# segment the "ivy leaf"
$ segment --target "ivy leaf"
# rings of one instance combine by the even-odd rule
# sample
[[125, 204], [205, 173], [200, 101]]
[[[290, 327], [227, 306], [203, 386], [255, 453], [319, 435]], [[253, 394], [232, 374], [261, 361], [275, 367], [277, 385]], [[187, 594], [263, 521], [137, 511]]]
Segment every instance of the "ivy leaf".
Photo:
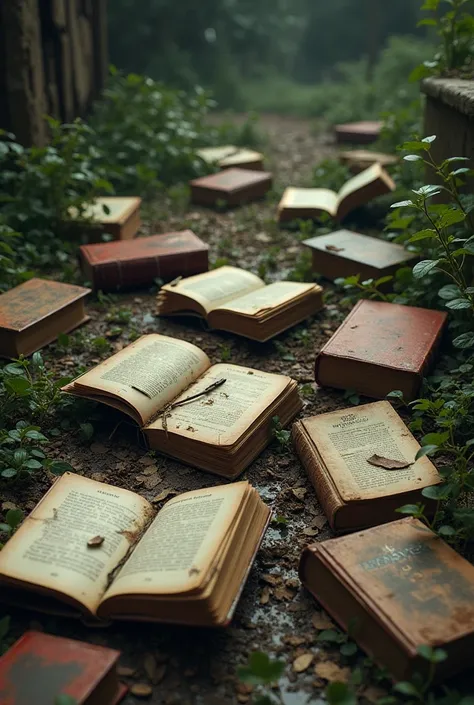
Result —
[[438, 292], [438, 296], [443, 299], [448, 301], [459, 297], [461, 293], [458, 287], [452, 284], [449, 284], [442, 287]]
[[423, 260], [415, 265], [413, 269], [413, 275], [416, 279], [420, 279], [428, 274], [436, 268], [441, 260], [437, 259], [438, 260]]
[[67, 472], [74, 472], [74, 468], [68, 462], [64, 461], [52, 461], [46, 468], [54, 475], [59, 476]]
[[474, 346], [474, 333], [464, 333], [457, 337], [453, 341], [453, 346], [459, 349], [466, 349]]
[[471, 303], [468, 299], [462, 298], [457, 298], [446, 303], [446, 307], [450, 309], [455, 310], [471, 308]]
[[396, 512], [403, 514], [410, 515], [417, 515], [419, 512], [419, 506], [415, 504], [406, 504], [396, 509]]
[[450, 487], [447, 485], [436, 485], [432, 486], [426, 487], [422, 489], [422, 495], [428, 499], [438, 501], [446, 499], [450, 494]]
[[434, 444], [428, 444], [430, 445], [425, 445], [420, 448], [416, 454], [415, 459], [416, 460], [428, 455], [431, 455], [438, 450], [438, 445]]
[[425, 446], [434, 445], [439, 446], [443, 444], [450, 436], [449, 432], [444, 432], [442, 433], [430, 433], [425, 435], [422, 439], [422, 445]]

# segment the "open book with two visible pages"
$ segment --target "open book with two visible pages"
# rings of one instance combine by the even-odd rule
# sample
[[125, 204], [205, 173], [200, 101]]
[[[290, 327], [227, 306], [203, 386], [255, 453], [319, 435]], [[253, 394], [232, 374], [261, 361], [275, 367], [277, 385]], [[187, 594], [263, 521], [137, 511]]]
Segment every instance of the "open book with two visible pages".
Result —
[[209, 626], [226, 625], [230, 620], [270, 518], [271, 512], [248, 481], [187, 492], [170, 500], [157, 512], [149, 502], [135, 493], [66, 472], [51, 488], [0, 553], [0, 601], [73, 617], [80, 616], [93, 620], [127, 619]]
[[165, 285], [159, 291], [157, 305], [157, 314], [162, 315], [190, 314], [204, 317], [211, 328], [218, 329], [241, 335], [260, 342], [264, 342], [319, 311], [323, 307], [322, 288], [317, 284], [281, 281], [267, 285], [257, 276], [242, 269], [229, 266], [223, 266], [214, 270]]
[[289, 377], [225, 363], [212, 365], [206, 354], [194, 344], [157, 334], [150, 334], [142, 337], [63, 388], [66, 392], [111, 406], [128, 415], [142, 428], [151, 448], [178, 459], [192, 466], [230, 478], [236, 477], [244, 470], [272, 439], [272, 418], [278, 416], [281, 424], [286, 425], [302, 408], [296, 382]]
[[310, 219], [319, 217], [324, 212], [337, 219], [341, 220], [353, 210], [367, 203], [374, 198], [391, 192], [396, 189], [396, 184], [390, 176], [378, 162], [350, 179], [337, 193], [331, 190], [323, 188], [301, 188], [287, 187], [278, 206], [278, 222], [284, 222], [306, 218]]

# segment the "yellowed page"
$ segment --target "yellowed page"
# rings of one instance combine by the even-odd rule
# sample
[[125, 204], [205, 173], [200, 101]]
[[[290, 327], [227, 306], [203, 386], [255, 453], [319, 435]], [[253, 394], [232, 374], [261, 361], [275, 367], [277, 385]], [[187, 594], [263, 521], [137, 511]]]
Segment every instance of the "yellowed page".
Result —
[[269, 309], [277, 308], [290, 301], [300, 297], [318, 287], [315, 284], [284, 281], [280, 282], [275, 282], [262, 288], [214, 308], [213, 311], [222, 310], [233, 311], [249, 315], [255, 315], [264, 310]]
[[[67, 472], [55, 484], [0, 552], [0, 575], [61, 592], [76, 599], [92, 612], [96, 610], [107, 584], [108, 575], [126, 555], [130, 545], [130, 537], [141, 531], [153, 512], [150, 503], [134, 493]], [[105, 537], [102, 545], [95, 548], [88, 547], [87, 542], [95, 536]]]
[[151, 334], [142, 337], [76, 380], [73, 385], [94, 392], [105, 392], [124, 400], [136, 409], [140, 416], [143, 424], [159, 410], [176, 397], [184, 389], [210, 367], [210, 360], [203, 351], [190, 343], [157, 334]]
[[288, 187], [285, 191], [279, 205], [279, 210], [286, 209], [324, 211], [332, 215], [336, 215], [338, 202], [338, 197], [336, 193], [328, 189], [320, 188], [300, 188]]
[[[303, 420], [304, 425], [313, 440], [320, 455], [341, 496], [344, 501], [363, 500], [414, 490], [432, 484], [436, 484], [440, 479], [435, 467], [426, 456], [414, 462], [415, 456], [420, 446], [388, 401], [382, 401], [318, 416]], [[409, 462], [410, 466], [405, 469], [390, 470], [367, 463], [368, 459], [374, 454], [393, 460]]]
[[263, 155], [260, 153], [253, 150], [245, 149], [239, 149], [234, 153], [229, 155], [219, 160], [219, 164], [222, 168], [227, 167], [237, 166], [241, 164], [253, 162], [261, 162], [263, 159]]
[[254, 274], [238, 268], [228, 266], [224, 266], [214, 270], [184, 279], [173, 286], [169, 285], [164, 285], [161, 290], [189, 297], [199, 303], [207, 313], [216, 307], [226, 303], [231, 300], [244, 295], [265, 286], [263, 281]]
[[[290, 377], [263, 372], [240, 366], [222, 363], [213, 366], [193, 385], [175, 401], [198, 393], [217, 380], [224, 378], [226, 382], [205, 396], [180, 407], [173, 408], [167, 419], [168, 433], [176, 433], [192, 440], [218, 445], [230, 445], [236, 442], [255, 421], [284, 390], [290, 382]], [[147, 427], [147, 429], [163, 429], [161, 417]]]
[[203, 489], [183, 494], [165, 504], [104, 596], [104, 600], [119, 594], [165, 594], [169, 595], [191, 591], [209, 578], [208, 571], [219, 552], [219, 548], [232, 528], [233, 523], [249, 487], [246, 481], [233, 484]]
[[349, 180], [340, 190], [337, 196], [338, 204], [342, 202], [347, 196], [355, 192], [364, 188], [373, 182], [377, 181], [380, 177], [383, 169], [379, 163], [375, 163]]
[[197, 150], [197, 155], [207, 162], [207, 163], [214, 164], [223, 160], [232, 155], [239, 153], [240, 149], [233, 145], [223, 145], [225, 146], [209, 147], [205, 147]]

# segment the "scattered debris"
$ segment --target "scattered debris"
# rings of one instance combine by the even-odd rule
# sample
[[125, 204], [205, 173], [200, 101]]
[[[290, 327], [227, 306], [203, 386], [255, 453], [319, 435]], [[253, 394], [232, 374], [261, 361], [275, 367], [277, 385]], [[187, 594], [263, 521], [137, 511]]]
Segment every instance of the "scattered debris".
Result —
[[104, 542], [104, 537], [99, 535], [96, 535], [96, 536], [88, 540], [87, 545], [88, 547], [92, 548], [96, 548], [101, 546]]
[[340, 248], [334, 245], [333, 245], [330, 244], [325, 246], [325, 249], [332, 252], [339, 252], [344, 250], [346, 248]]
[[153, 690], [151, 686], [147, 684], [143, 683], [137, 683], [130, 686], [130, 693], [135, 696], [141, 698], [147, 698], [151, 696], [153, 692]]

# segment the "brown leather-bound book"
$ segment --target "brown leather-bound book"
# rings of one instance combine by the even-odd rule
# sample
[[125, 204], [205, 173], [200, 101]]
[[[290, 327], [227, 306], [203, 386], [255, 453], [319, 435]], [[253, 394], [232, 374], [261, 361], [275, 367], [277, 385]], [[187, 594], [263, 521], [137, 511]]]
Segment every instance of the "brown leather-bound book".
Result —
[[337, 143], [366, 144], [376, 142], [380, 135], [383, 125], [383, 121], [361, 121], [357, 122], [335, 125], [334, 130]]
[[206, 319], [210, 327], [231, 332], [262, 342], [266, 341], [318, 312], [323, 306], [322, 289], [318, 284], [283, 281], [278, 281], [267, 285], [257, 276], [245, 270], [228, 266], [224, 266], [214, 270], [163, 286], [158, 293], [157, 302], [157, 314], [162, 315], [199, 315]]
[[318, 354], [315, 363], [315, 376], [317, 384], [344, 389], [352, 389], [368, 397], [383, 398], [391, 391], [401, 390], [408, 401], [415, 399], [423, 379], [438, 347], [447, 317], [446, 312], [369, 300], [361, 300], [355, 306], [342, 324]]
[[354, 150], [339, 152], [339, 159], [344, 164], [354, 173], [358, 173], [375, 163], [379, 163], [382, 167], [386, 168], [395, 165], [399, 160], [397, 156], [368, 150], [359, 150]]
[[312, 249], [312, 266], [313, 270], [328, 279], [333, 280], [359, 274], [361, 282], [371, 278], [376, 280], [384, 276], [393, 275], [400, 266], [418, 257], [417, 254], [407, 251], [403, 246], [347, 230], [340, 230], [326, 235], [315, 236], [302, 243]]
[[215, 165], [222, 169], [232, 168], [234, 167], [255, 170], [263, 170], [263, 154], [252, 150], [231, 145], [224, 145], [226, 146], [201, 148], [197, 152], [198, 156], [209, 164]]
[[[90, 221], [90, 238], [94, 239], [96, 231], [97, 237], [102, 233], [108, 233], [116, 240], [125, 240], [134, 238], [141, 224], [140, 213], [140, 208], [142, 199], [138, 197], [98, 197], [93, 205], [87, 207], [81, 215]], [[74, 217], [74, 211], [70, 214]]]
[[378, 196], [394, 191], [396, 186], [393, 180], [379, 164], [375, 164], [348, 180], [338, 193], [328, 189], [320, 188], [299, 188], [289, 187], [285, 190], [277, 210], [279, 223], [300, 219], [316, 219], [323, 213], [327, 213], [337, 220], [341, 220], [354, 209], [367, 203]]
[[92, 283], [93, 289], [108, 290], [123, 289], [152, 284], [155, 278], [168, 281], [179, 276], [187, 276], [208, 271], [208, 246], [190, 230], [128, 240], [84, 245], [80, 247], [81, 268], [87, 281]]
[[272, 175], [268, 172], [246, 169], [230, 168], [217, 173], [195, 179], [190, 182], [192, 202], [198, 204], [206, 206], [214, 206], [220, 202], [224, 203], [229, 206], [235, 206], [262, 198], [272, 186]]
[[445, 650], [449, 658], [436, 666], [435, 679], [441, 680], [472, 664], [472, 649], [474, 645], [474, 566], [463, 558], [418, 520], [407, 518], [344, 537], [337, 538], [308, 546], [302, 554], [299, 570], [300, 578], [305, 586], [344, 630], [351, 629], [351, 637], [380, 665], [387, 668], [396, 680], [408, 680], [414, 672], [426, 673], [430, 664], [416, 653], [418, 648], [425, 645]]
[[440, 483], [441, 479], [434, 465], [426, 456], [415, 461], [415, 457], [420, 445], [388, 401], [381, 401], [352, 408], [327, 413], [301, 420], [293, 425], [293, 439], [297, 453], [314, 487], [320, 503], [332, 529], [339, 532], [353, 531], [391, 521], [400, 517], [395, 511], [404, 504], [422, 502], [426, 505], [428, 501], [421, 496], [421, 491], [424, 487]]
[[67, 472], [51, 488], [0, 552], [0, 601], [71, 617], [81, 617], [87, 621], [132, 620], [204, 626], [224, 626], [229, 623], [270, 519], [271, 512], [251, 485], [245, 481], [190, 491], [168, 500], [159, 511], [139, 494]]
[[119, 682], [117, 672], [117, 663], [121, 652], [107, 648], [79, 641], [34, 631], [27, 631], [0, 659], [0, 704], [5, 705], [54, 705], [61, 695], [69, 696], [78, 705], [118, 705], [127, 691], [127, 687]]
[[198, 347], [185, 341], [157, 334], [149, 334], [142, 337], [64, 387], [63, 391], [112, 406], [132, 418], [142, 429], [150, 447], [198, 468], [229, 478], [238, 476], [273, 439], [273, 417], [278, 416], [282, 425], [288, 424], [301, 408], [297, 385], [290, 377], [226, 363], [212, 365], [207, 355]]
[[88, 288], [47, 280], [34, 278], [0, 295], [0, 357], [15, 358], [21, 355], [29, 355], [56, 339], [60, 333], [67, 333], [89, 319], [84, 310], [84, 299], [91, 292]]

